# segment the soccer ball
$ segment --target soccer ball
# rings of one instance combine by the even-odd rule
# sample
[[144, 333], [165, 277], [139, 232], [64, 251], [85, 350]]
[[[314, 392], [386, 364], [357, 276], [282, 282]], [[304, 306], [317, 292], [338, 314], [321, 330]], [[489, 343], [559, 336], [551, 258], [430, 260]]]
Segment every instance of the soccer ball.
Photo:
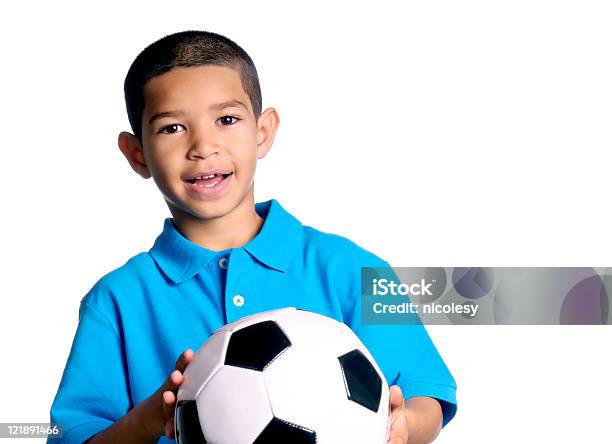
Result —
[[291, 307], [255, 314], [223, 326], [211, 335], [197, 352], [184, 373], [184, 380], [178, 391], [175, 418], [176, 441], [180, 444], [204, 443], [225, 444], [329, 444], [348, 443], [381, 444], [387, 442], [389, 422], [389, 390], [383, 374], [366, 348], [348, 326], [325, 316]]

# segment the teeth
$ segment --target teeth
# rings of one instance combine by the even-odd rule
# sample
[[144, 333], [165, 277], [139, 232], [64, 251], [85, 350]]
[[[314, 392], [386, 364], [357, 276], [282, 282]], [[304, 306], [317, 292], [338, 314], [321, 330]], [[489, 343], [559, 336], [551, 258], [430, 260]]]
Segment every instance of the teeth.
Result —
[[198, 185], [200, 184], [197, 185], [201, 187], [210, 188], [216, 186], [220, 181], [218, 181], [211, 184]]
[[[194, 177], [193, 179], [189, 180], [190, 183], [195, 184], [196, 184], [201, 187], [210, 188], [214, 187], [220, 183], [223, 179], [224, 174], [220, 173], [215, 173], [217, 174], [213, 174], [206, 176], [202, 176]], [[210, 179], [214, 179], [212, 178], [217, 178], [220, 180], [215, 180], [211, 181], [211, 183], [204, 184], [200, 183], [196, 183], [197, 180]]]
[[212, 174], [212, 175], [205, 176], [201, 176], [195, 177], [192, 179], [190, 180], [198, 180], [209, 179], [214, 178], [216, 174]]

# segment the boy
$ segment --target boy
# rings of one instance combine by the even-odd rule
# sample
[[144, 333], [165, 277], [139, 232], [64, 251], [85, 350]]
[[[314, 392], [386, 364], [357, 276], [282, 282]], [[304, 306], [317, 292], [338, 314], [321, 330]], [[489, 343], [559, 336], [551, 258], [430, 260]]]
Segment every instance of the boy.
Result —
[[269, 152], [279, 123], [279, 115], [272, 107], [263, 111], [257, 71], [250, 57], [234, 42], [215, 33], [188, 31], [165, 36], [142, 51], [131, 65], [124, 84], [127, 110], [133, 134], [122, 131], [117, 144], [133, 169], [145, 179], [153, 177], [173, 216], [165, 219], [163, 230], [150, 250], [132, 257], [122, 266], [101, 277], [81, 301], [78, 326], [63, 376], [51, 410], [51, 421], [63, 425], [63, 443], [90, 442], [169, 442], [174, 437], [173, 418], [176, 395], [185, 367], [209, 334], [224, 324], [253, 313], [292, 305], [326, 315], [348, 324], [373, 354], [391, 387], [392, 423], [390, 442], [396, 444], [430, 442], [456, 413], [455, 381], [422, 326], [366, 326], [360, 323], [360, 266], [389, 266], [386, 262], [343, 237], [321, 232], [303, 225], [274, 200], [255, 204], [253, 186], [256, 162]]

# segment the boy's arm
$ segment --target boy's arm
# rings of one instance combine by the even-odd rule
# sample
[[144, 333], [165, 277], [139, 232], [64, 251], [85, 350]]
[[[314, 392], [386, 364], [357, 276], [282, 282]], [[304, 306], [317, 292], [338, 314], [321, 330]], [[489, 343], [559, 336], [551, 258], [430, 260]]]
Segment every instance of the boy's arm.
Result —
[[176, 403], [176, 397], [178, 389], [183, 380], [183, 372], [194, 356], [193, 350], [186, 350], [177, 360], [175, 368], [168, 378], [154, 394], [137, 405], [124, 416], [115, 422], [109, 427], [101, 431], [86, 442], [92, 444], [98, 444], [124, 442], [128, 442], [136, 444], [155, 443], [159, 437], [164, 435], [171, 439], [175, 438], [174, 421], [174, 411]]
[[116, 327], [108, 317], [88, 301], [88, 296], [100, 295], [103, 291], [99, 286], [95, 286], [81, 302], [79, 310], [79, 321], [58, 390], [50, 410], [51, 422], [62, 425], [64, 434], [60, 439], [49, 439], [48, 443], [81, 443], [126, 414], [130, 409], [131, 405], [127, 372], [120, 339]]
[[[397, 385], [403, 392], [401, 399], [406, 398], [405, 403], [411, 407], [405, 413], [407, 426], [418, 431], [413, 432], [415, 442], [420, 442], [419, 435], [423, 435], [423, 440], [432, 439], [438, 434], [438, 414], [442, 415], [441, 428], [446, 426], [455, 415], [457, 409], [456, 392], [456, 382], [432, 341], [427, 331], [416, 314], [407, 314], [404, 319], [407, 325], [388, 322], [377, 324], [362, 322], [362, 310], [361, 267], [376, 267], [376, 271], [384, 277], [400, 282], [389, 264], [361, 247], [340, 242], [336, 249], [337, 253], [327, 255], [330, 259], [327, 265], [328, 275], [332, 277], [335, 291], [342, 304], [343, 320], [357, 335], [372, 354], [385, 376], [389, 386]], [[412, 400], [416, 398], [428, 398], [425, 400]]]
[[99, 432], [85, 442], [92, 444], [114, 443], [121, 442], [130, 442], [136, 444], [155, 443], [161, 434], [155, 433], [147, 429], [144, 418], [151, 416], [151, 398], [149, 398], [133, 408], [124, 416], [105, 429]]
[[[437, 422], [438, 408], [442, 415], [442, 428], [451, 421], [457, 411], [456, 390], [456, 382], [440, 355], [423, 325], [364, 325], [358, 318], [353, 320], [352, 327], [363, 342], [373, 355], [384, 374], [390, 386], [397, 385], [403, 393], [401, 399], [406, 398], [405, 403], [410, 406], [408, 426], [421, 428], [423, 423]], [[412, 400], [417, 397], [435, 399], [435, 404]], [[427, 409], [427, 405], [437, 407]], [[437, 434], [432, 431], [432, 438]]]
[[[182, 372], [193, 356], [193, 351], [187, 351], [180, 356], [172, 373], [150, 397], [134, 406], [130, 395], [129, 380], [125, 350], [118, 323], [111, 310], [105, 305], [112, 305], [112, 294], [102, 278], [82, 300], [79, 309], [79, 321], [58, 390], [50, 410], [51, 422], [62, 426], [64, 433], [62, 438], [49, 437], [48, 444], [63, 444], [82, 443], [88, 440], [95, 442], [124, 442], [153, 442], [162, 435], [173, 436], [173, 418], [176, 392], [182, 380]], [[121, 437], [129, 437], [128, 441]]]

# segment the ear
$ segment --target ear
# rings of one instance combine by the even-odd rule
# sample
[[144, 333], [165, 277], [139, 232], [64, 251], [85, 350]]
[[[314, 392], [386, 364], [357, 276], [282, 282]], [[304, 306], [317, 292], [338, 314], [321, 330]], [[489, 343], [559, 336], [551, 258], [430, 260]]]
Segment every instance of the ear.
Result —
[[280, 119], [278, 113], [274, 108], [270, 107], [260, 114], [257, 126], [257, 158], [260, 159], [266, 156], [272, 146], [277, 129], [280, 123]]
[[146, 163], [143, 153], [143, 148], [138, 138], [129, 132], [123, 131], [118, 135], [118, 144], [119, 148], [128, 161], [133, 170], [143, 178], [147, 179], [151, 177], [151, 175]]

